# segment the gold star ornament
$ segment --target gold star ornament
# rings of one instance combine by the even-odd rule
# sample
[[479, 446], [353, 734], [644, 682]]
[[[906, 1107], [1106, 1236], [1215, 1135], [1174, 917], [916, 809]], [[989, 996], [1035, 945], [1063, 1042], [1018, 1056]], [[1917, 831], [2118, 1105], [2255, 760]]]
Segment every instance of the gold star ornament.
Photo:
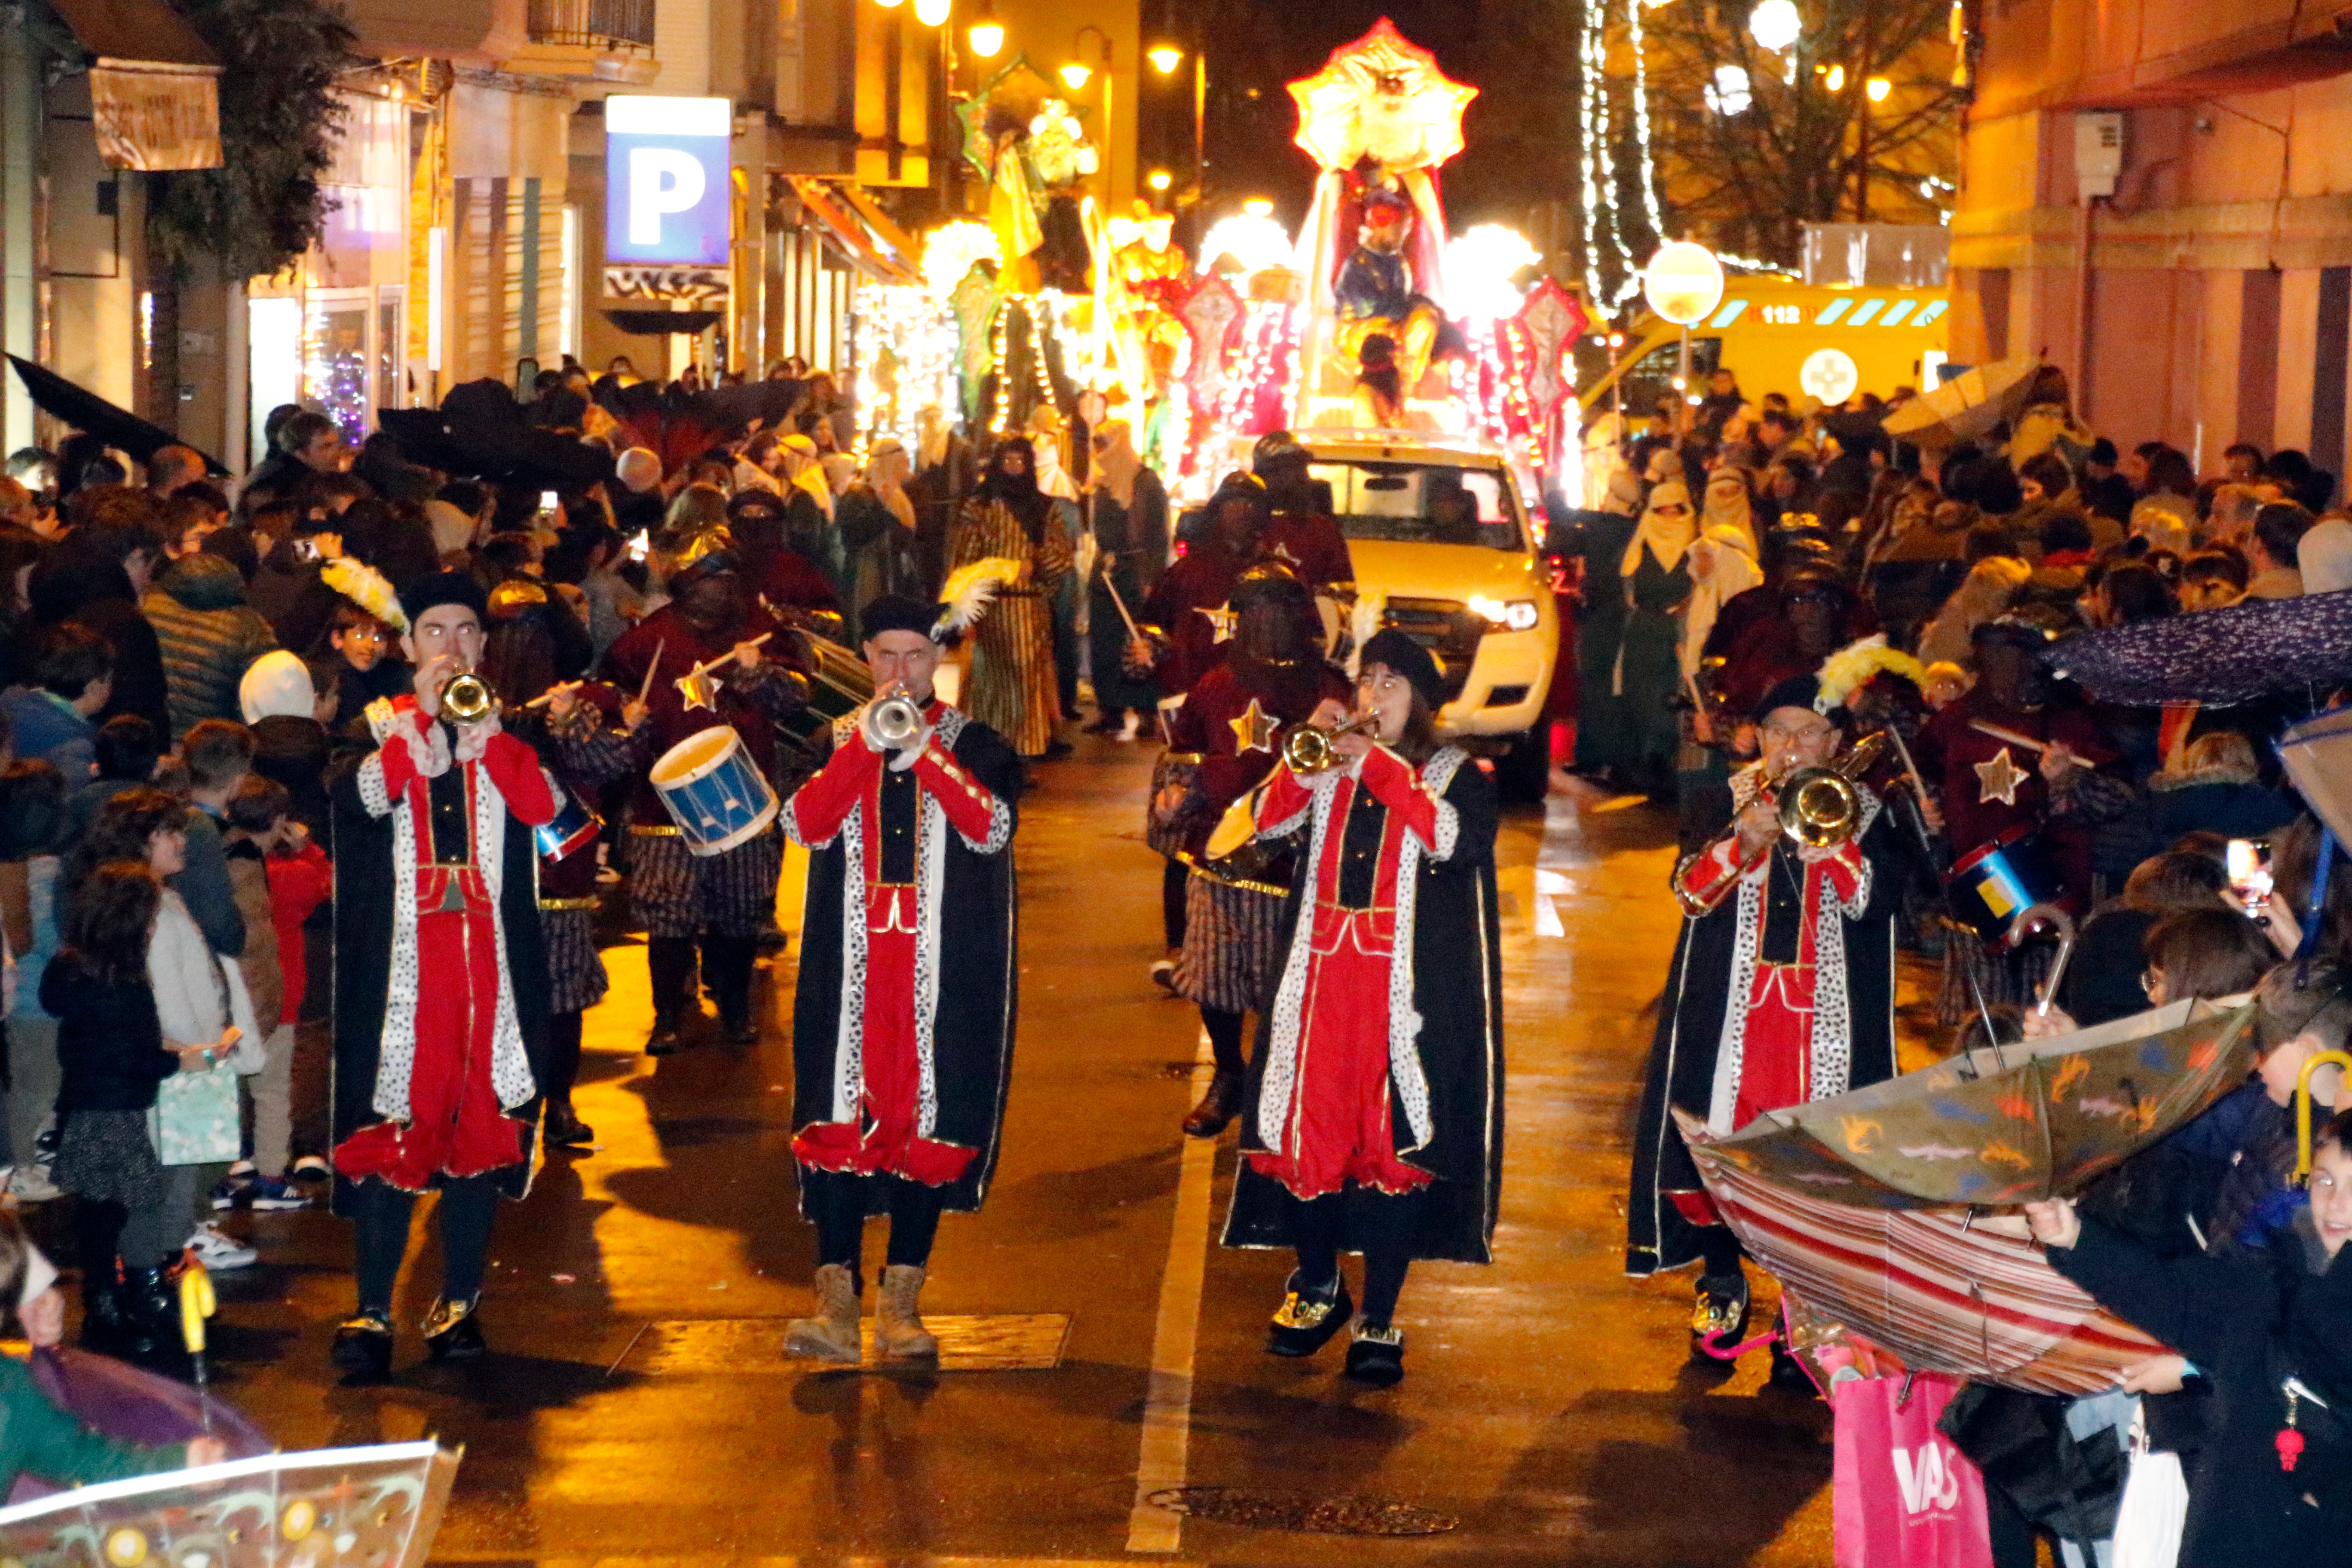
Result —
[[1213, 629], [1213, 642], [1224, 643], [1232, 637], [1238, 614], [1224, 606], [1214, 608], [1200, 607], [1196, 611], [1210, 621]]
[[1280, 729], [1280, 720], [1264, 711], [1256, 699], [1253, 698], [1244, 714], [1228, 722], [1235, 737], [1237, 755], [1254, 751], [1272, 752], [1274, 738]]
[[1980, 785], [1979, 805], [1989, 804], [1997, 799], [2003, 805], [2015, 805], [2017, 790], [2030, 780], [2031, 774], [2016, 767], [2011, 759], [2010, 748], [2005, 745], [1992, 759], [1974, 765]]
[[686, 675], [678, 678], [673, 683], [680, 694], [685, 710], [689, 711], [698, 708], [715, 711], [719, 689], [718, 680], [708, 668], [697, 666]]

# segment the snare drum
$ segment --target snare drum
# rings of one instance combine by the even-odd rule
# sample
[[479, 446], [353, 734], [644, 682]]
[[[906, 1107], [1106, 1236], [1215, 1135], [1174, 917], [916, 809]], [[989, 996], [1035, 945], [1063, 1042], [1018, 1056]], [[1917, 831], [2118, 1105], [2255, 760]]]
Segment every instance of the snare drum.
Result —
[[604, 820], [573, 792], [550, 778], [560, 807], [552, 820], [531, 830], [539, 854], [547, 861], [561, 862], [595, 841], [604, 828]]
[[2004, 938], [2015, 915], [2036, 902], [2055, 902], [2064, 886], [2055, 861], [2045, 845], [2028, 829], [2020, 826], [1972, 851], [1956, 863], [1945, 879], [1948, 903], [1953, 916], [1972, 928], [1989, 942]]
[[777, 795], [750, 757], [740, 734], [731, 727], [719, 724], [698, 732], [663, 753], [651, 769], [650, 782], [694, 856], [717, 856], [754, 837], [775, 817], [779, 805]]

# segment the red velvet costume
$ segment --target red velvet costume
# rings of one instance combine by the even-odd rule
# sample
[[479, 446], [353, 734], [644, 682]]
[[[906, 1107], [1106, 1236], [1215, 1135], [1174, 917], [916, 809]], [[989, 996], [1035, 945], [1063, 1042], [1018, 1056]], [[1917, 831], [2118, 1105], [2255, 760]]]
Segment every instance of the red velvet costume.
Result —
[[[1349, 1181], [1389, 1194], [1406, 1193], [1431, 1181], [1431, 1173], [1400, 1159], [1391, 1121], [1391, 968], [1396, 957], [1399, 868], [1406, 834], [1419, 841], [1423, 855], [1448, 853], [1452, 844], [1440, 844], [1440, 798], [1423, 784], [1420, 772], [1386, 747], [1374, 747], [1356, 777], [1339, 780], [1328, 812], [1345, 828], [1327, 834], [1298, 910], [1307, 956], [1295, 1070], [1278, 1145], [1245, 1155], [1253, 1168], [1304, 1200], [1337, 1192]], [[1313, 805], [1313, 790], [1286, 765], [1276, 771], [1260, 801], [1257, 821], [1262, 831], [1299, 817]]]
[[861, 1174], [886, 1173], [936, 1187], [962, 1178], [979, 1149], [927, 1138], [919, 1131], [926, 1073], [919, 1020], [918, 968], [924, 934], [919, 910], [920, 795], [936, 802], [952, 830], [973, 847], [995, 844], [1000, 854], [1009, 831], [1009, 807], [942, 744], [936, 729], [950, 708], [934, 699], [925, 713], [935, 731], [909, 769], [892, 769], [888, 758], [855, 735], [840, 741], [826, 765], [796, 793], [786, 807], [794, 841], [811, 845], [830, 843], [856, 813], [865, 880], [859, 1097], [851, 1121], [809, 1121], [795, 1134], [793, 1152], [803, 1164], [822, 1170]]
[[1287, 565], [1297, 579], [1318, 595], [1328, 596], [1336, 590], [1353, 590], [1354, 575], [1348, 542], [1332, 518], [1320, 512], [1277, 512], [1270, 519], [1258, 542], [1257, 553], [1259, 560], [1277, 560]]
[[[1764, 1113], [1813, 1099], [1814, 1067], [1812, 1040], [1817, 979], [1815, 911], [1827, 897], [1842, 907], [1858, 910], [1868, 891], [1867, 866], [1857, 840], [1848, 837], [1825, 857], [1807, 864], [1790, 859], [1782, 863], [1802, 866], [1800, 897], [1763, 899], [1757, 959], [1746, 998], [1744, 1047], [1737, 1068], [1732, 1131]], [[1672, 885], [1686, 914], [1696, 917], [1713, 911], [1743, 880], [1769, 877], [1778, 837], [1755, 857], [1744, 858], [1735, 833], [1719, 839], [1682, 865]]]
[[[527, 1160], [530, 1125], [506, 1113], [537, 1093], [522, 1049], [499, 927], [499, 891], [488, 880], [480, 827], [489, 813], [501, 809], [512, 818], [509, 833], [549, 821], [557, 802], [530, 745], [503, 731], [489, 738], [478, 761], [457, 762], [441, 751], [446, 732], [404, 697], [370, 710], [383, 746], [362, 767], [361, 792], [373, 816], [405, 814], [410, 863], [392, 889], [395, 911], [394, 951], [373, 1108], [385, 1119], [353, 1131], [334, 1151], [337, 1175], [352, 1181], [375, 1175], [405, 1191], [423, 1191], [436, 1175], [474, 1176]], [[407, 950], [399, 930], [414, 891], [414, 947]], [[404, 1118], [387, 1109], [387, 1096], [405, 1099]]]
[[1139, 622], [1158, 628], [1166, 639], [1155, 665], [1154, 680], [1163, 699], [1187, 697], [1219, 659], [1232, 621], [1224, 606], [1249, 562], [1210, 542], [1195, 547], [1167, 570], [1138, 614]]

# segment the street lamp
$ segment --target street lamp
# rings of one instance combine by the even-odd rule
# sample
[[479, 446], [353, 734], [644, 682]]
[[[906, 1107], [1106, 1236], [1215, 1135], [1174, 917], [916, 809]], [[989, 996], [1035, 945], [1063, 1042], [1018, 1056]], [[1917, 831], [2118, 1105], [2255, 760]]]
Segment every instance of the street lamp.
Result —
[[1845, 80], [1845, 70], [1842, 64], [1830, 66], [1824, 75], [1823, 83], [1825, 89], [1832, 95], [1843, 91]]
[[1871, 77], [1865, 83], [1865, 93], [1870, 101], [1875, 103], [1884, 101], [1890, 96], [1892, 85], [1890, 79], [1885, 77]]
[[1090, 32], [1099, 40], [1099, 64], [1102, 120], [1098, 139], [1102, 153], [1103, 188], [1107, 194], [1116, 189], [1115, 161], [1116, 156], [1113, 58], [1112, 44], [1106, 31], [1095, 24], [1083, 24], [1073, 32], [1072, 59], [1060, 68], [1058, 75], [1073, 92], [1082, 90], [1097, 71], [1084, 61], [1083, 39]]
[[1157, 72], [1163, 77], [1171, 75], [1182, 62], [1185, 51], [1171, 43], [1162, 43], [1148, 50], [1148, 58]]
[[1005, 37], [1005, 27], [995, 16], [993, 0], [984, 0], [980, 15], [969, 26], [967, 37], [971, 52], [978, 58], [993, 58], [1002, 49]]
[[1274, 205], [1269, 198], [1253, 197], [1244, 200], [1243, 210], [1245, 216], [1255, 218], [1265, 218], [1271, 216]]
[[1065, 84], [1073, 91], [1083, 90], [1092, 74], [1089, 66], [1075, 60], [1060, 66], [1058, 74]]
[[1169, 171], [1162, 169], [1154, 169], [1147, 175], [1147, 185], [1156, 193], [1165, 193], [1171, 187], [1172, 178]]
[[1760, 0], [1749, 16], [1749, 31], [1760, 47], [1776, 52], [1784, 51], [1795, 44], [1801, 33], [1801, 19], [1793, 0]]
[[926, 26], [938, 27], [943, 26], [949, 18], [951, 7], [951, 0], [914, 0], [914, 9], [918, 21]]

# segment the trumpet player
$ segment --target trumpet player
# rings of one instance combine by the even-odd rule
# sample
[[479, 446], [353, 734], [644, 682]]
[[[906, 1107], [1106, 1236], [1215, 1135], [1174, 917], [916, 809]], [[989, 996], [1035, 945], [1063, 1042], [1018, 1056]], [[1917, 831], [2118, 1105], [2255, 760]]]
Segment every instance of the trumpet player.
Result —
[[453, 723], [452, 682], [473, 669], [481, 655], [487, 595], [470, 574], [450, 571], [422, 579], [403, 594], [403, 651], [416, 666], [415, 696], [372, 701], [365, 713], [376, 746], [331, 779], [336, 848], [334, 1209], [354, 1224], [358, 1308], [335, 1336], [333, 1364], [358, 1381], [382, 1380], [394, 1356], [392, 1304], [417, 1194], [437, 1189], [444, 1286], [423, 1330], [434, 1358], [479, 1354], [485, 1347], [477, 1309], [498, 1200], [525, 1193], [545, 1064], [546, 987], [530, 828], [553, 817], [557, 801], [530, 746], [500, 728], [495, 706], [474, 721]]
[[1215, 1058], [1212, 1083], [1182, 1123], [1191, 1136], [1215, 1137], [1231, 1122], [1241, 1102], [1245, 1071], [1243, 1036], [1246, 1014], [1265, 1008], [1280, 958], [1282, 913], [1294, 857], [1287, 852], [1213, 856], [1209, 844], [1225, 816], [1274, 772], [1285, 731], [1303, 723], [1323, 705], [1345, 705], [1347, 680], [1321, 654], [1319, 620], [1309, 591], [1283, 565], [1251, 567], [1231, 591], [1234, 633], [1170, 723], [1170, 751], [1196, 760], [1191, 784], [1173, 801], [1154, 803], [1182, 842], [1176, 859], [1187, 868], [1182, 937], [1172, 987], [1198, 1006]]
[[960, 630], [954, 610], [887, 595], [863, 610], [864, 652], [877, 695], [863, 710], [834, 723], [830, 760], [782, 808], [785, 833], [811, 852], [793, 1027], [794, 1139], [803, 1213], [818, 1228], [817, 1311], [788, 1325], [787, 1352], [850, 1364], [861, 1360], [862, 1231], [867, 1215], [887, 1213], [892, 1223], [876, 1303], [876, 1342], [885, 1359], [925, 1359], [938, 1352], [918, 1309], [941, 1213], [978, 1210], [987, 1192], [1000, 1142], [1015, 1023], [1013, 836], [1022, 763], [1002, 736], [937, 698], [932, 686], [945, 641]]
[[[1701, 1261], [1691, 1331], [1694, 1360], [1703, 1360], [1706, 1338], [1727, 1347], [1747, 1326], [1748, 1294], [1737, 1240], [1714, 1214], [1669, 1110], [1676, 1107], [1725, 1136], [1766, 1111], [1858, 1088], [1893, 1076], [1893, 921], [1902, 868], [1873, 791], [1858, 784], [1845, 794], [1851, 820], [1793, 822], [1824, 843], [1808, 843], [1784, 826], [1784, 795], [1801, 770], [1828, 768], [1838, 755], [1848, 720], [1842, 692], [1811, 674], [1780, 681], [1756, 706], [1762, 755], [1731, 778], [1732, 821], [1676, 865], [1672, 886], [1685, 914], [1648, 1065], [1631, 1175], [1627, 1271], [1637, 1278]], [[1774, 1382], [1804, 1376], [1776, 1347]]]
[[[1496, 804], [1492, 784], [1461, 748], [1441, 743], [1433, 721], [1444, 692], [1433, 656], [1402, 633], [1387, 629], [1363, 646], [1355, 698], [1363, 721], [1350, 721], [1341, 699], [1326, 699], [1314, 721], [1330, 732], [1328, 766], [1286, 758], [1256, 805], [1260, 836], [1304, 840], [1274, 1001], [1263, 1022], [1242, 1114], [1241, 1160], [1223, 1244], [1237, 1247], [1289, 1247], [1297, 1260], [1269, 1328], [1267, 1351], [1287, 1358], [1311, 1355], [1342, 1329], [1352, 1329], [1345, 1374], [1381, 1386], [1402, 1379], [1405, 1340], [1393, 1317], [1411, 1262], [1421, 1258], [1488, 1263], [1500, 1182], [1502, 1057], [1498, 930], [1493, 855]], [[1352, 1305], [1339, 1258], [1363, 1254], [1361, 1306]]]

